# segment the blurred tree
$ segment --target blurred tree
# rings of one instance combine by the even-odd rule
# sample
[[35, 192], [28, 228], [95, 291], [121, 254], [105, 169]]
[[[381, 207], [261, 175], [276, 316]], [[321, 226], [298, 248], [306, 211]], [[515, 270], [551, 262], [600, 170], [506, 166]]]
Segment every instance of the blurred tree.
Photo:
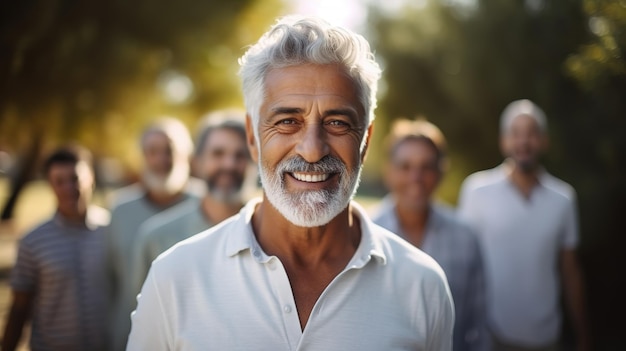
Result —
[[0, 6], [0, 141], [0, 147], [18, 154], [20, 167], [12, 174], [12, 193], [2, 213], [2, 219], [11, 218], [14, 203], [23, 185], [34, 176], [35, 163], [49, 144], [70, 140], [78, 140], [93, 150], [96, 155], [121, 157], [128, 165], [137, 165], [136, 137], [140, 129], [150, 120], [160, 115], [175, 115], [189, 124], [212, 108], [241, 104], [237, 76], [237, 58], [243, 54], [244, 47], [256, 40], [282, 8], [281, 0], [242, 0], [220, 1], [184, 0], [175, 1], [153, 0], [122, 1], [118, 0], [26, 0], [2, 2]]
[[[473, 171], [493, 167], [501, 161], [498, 144], [499, 115], [506, 104], [515, 99], [530, 98], [544, 108], [549, 118], [551, 148], [545, 160], [548, 170], [572, 184], [578, 190], [582, 229], [582, 258], [587, 275], [593, 332], [596, 336], [596, 350], [613, 349], [619, 344], [624, 323], [606, 315], [626, 313], [625, 303], [620, 303], [626, 281], [617, 267], [624, 265], [619, 251], [626, 243], [619, 218], [626, 196], [626, 72], [624, 53], [626, 46], [626, 0], [589, 0], [567, 1], [537, 0], [424, 0], [404, 2], [398, 10], [386, 11], [384, 7], [375, 7], [369, 11], [372, 28], [370, 35], [377, 53], [385, 68], [378, 111], [378, 141], [387, 131], [392, 118], [422, 115], [441, 127], [448, 138], [452, 168], [442, 186], [440, 196], [454, 204], [462, 179]], [[375, 165], [380, 158], [375, 147], [370, 157]]]

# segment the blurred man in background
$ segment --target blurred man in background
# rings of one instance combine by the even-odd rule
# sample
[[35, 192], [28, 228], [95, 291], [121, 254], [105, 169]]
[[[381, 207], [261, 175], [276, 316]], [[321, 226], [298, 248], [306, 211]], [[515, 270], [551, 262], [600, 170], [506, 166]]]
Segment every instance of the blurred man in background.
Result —
[[484, 257], [487, 286], [487, 300], [488, 322], [493, 338], [495, 351], [524, 350], [557, 350], [561, 324], [559, 297], [562, 289], [578, 338], [578, 350], [588, 350], [589, 344], [585, 319], [582, 277], [576, 256], [579, 234], [575, 191], [570, 185], [550, 175], [540, 164], [540, 158], [548, 146], [547, 124], [544, 112], [530, 100], [518, 100], [509, 104], [502, 112], [500, 126], [500, 147], [506, 159], [499, 167], [470, 175], [463, 183], [460, 195], [460, 214], [469, 221], [477, 232]]
[[481, 255], [477, 239], [469, 226], [457, 219], [453, 210], [433, 201], [433, 196], [445, 172], [446, 164], [446, 144], [444, 136], [436, 126], [424, 120], [414, 121], [402, 119], [395, 121], [387, 139], [388, 163], [385, 168], [385, 184], [391, 192], [384, 199], [377, 213], [373, 218], [374, 222], [399, 235], [434, 258], [442, 267], [447, 276], [455, 306], [455, 319], [453, 351], [485, 350], [489, 347], [484, 324], [484, 278]]
[[105, 268], [105, 228], [110, 218], [108, 211], [90, 204], [95, 186], [91, 155], [84, 147], [68, 146], [56, 150], [45, 161], [44, 172], [57, 201], [57, 210], [52, 218], [23, 237], [19, 243], [17, 259], [10, 281], [13, 292], [13, 299], [2, 343], [2, 350], [14, 350], [18, 344], [25, 324], [32, 319], [30, 350], [106, 350], [107, 290]]
[[151, 263], [157, 256], [178, 242], [203, 231], [237, 213], [244, 204], [244, 185], [246, 180], [254, 180], [251, 160], [247, 148], [245, 130], [245, 112], [236, 110], [225, 110], [214, 112], [205, 117], [201, 123], [197, 136], [193, 161], [194, 175], [204, 181], [207, 190], [200, 203], [191, 203], [165, 211], [149, 219], [140, 226], [135, 247], [134, 263], [130, 269], [134, 270], [136, 292], [139, 293]]
[[189, 179], [190, 161], [193, 145], [188, 130], [179, 120], [171, 118], [162, 118], [146, 128], [141, 137], [141, 145], [143, 157], [145, 163], [140, 183], [118, 190], [121, 194], [112, 210], [108, 239], [108, 270], [111, 277], [112, 309], [111, 330], [114, 350], [124, 350], [130, 327], [130, 315], [136, 304], [136, 293], [132, 279], [133, 255], [138, 229], [144, 221], [160, 212], [188, 201], [198, 201], [200, 195], [191, 189]]

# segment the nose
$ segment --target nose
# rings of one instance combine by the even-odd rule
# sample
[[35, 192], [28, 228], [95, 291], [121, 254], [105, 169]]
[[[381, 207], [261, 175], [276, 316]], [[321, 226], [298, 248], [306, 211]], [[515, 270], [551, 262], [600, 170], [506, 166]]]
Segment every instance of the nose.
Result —
[[329, 147], [327, 141], [327, 136], [325, 131], [321, 124], [317, 123], [308, 123], [301, 131], [299, 136], [300, 140], [298, 140], [295, 151], [305, 160], [310, 163], [315, 163], [325, 156], [329, 154]]
[[236, 154], [226, 154], [222, 159], [222, 168], [228, 170], [232, 170], [237, 168], [238, 162], [238, 155]]
[[423, 177], [423, 170], [419, 166], [417, 167], [411, 167], [410, 171], [409, 172], [409, 177], [411, 182], [418, 183], [422, 181]]

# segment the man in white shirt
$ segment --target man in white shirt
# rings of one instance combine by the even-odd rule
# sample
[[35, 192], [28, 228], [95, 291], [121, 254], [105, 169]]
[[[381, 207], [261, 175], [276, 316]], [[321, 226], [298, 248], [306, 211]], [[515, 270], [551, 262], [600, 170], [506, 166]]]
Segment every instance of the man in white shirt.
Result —
[[134, 249], [134, 263], [130, 268], [133, 272], [136, 293], [139, 293], [152, 262], [156, 257], [178, 242], [197, 234], [234, 215], [243, 207], [245, 194], [252, 182], [256, 180], [246, 143], [245, 112], [238, 110], [220, 110], [208, 114], [201, 123], [196, 140], [194, 156], [192, 162], [195, 175], [206, 184], [205, 196], [198, 202], [191, 202], [184, 206], [178, 206], [160, 213], [145, 221], [139, 228]]
[[358, 205], [350, 200], [356, 190], [371, 131], [379, 69], [364, 37], [314, 18], [287, 17], [281, 20], [240, 59], [244, 95], [247, 108], [247, 138], [251, 156], [258, 163], [264, 195], [262, 199], [253, 200], [237, 215], [215, 227], [178, 244], [154, 261], [140, 295], [127, 350], [417, 350], [450, 351], [454, 314], [450, 294], [444, 273], [432, 258], [372, 222]]
[[470, 175], [463, 184], [460, 196], [460, 214], [473, 225], [481, 241], [487, 285], [487, 299], [488, 321], [494, 341], [494, 351], [507, 350], [557, 350], [561, 323], [559, 299], [562, 289], [578, 338], [578, 350], [588, 350], [589, 344], [584, 314], [582, 279], [575, 252], [579, 239], [575, 192], [571, 186], [547, 173], [540, 165], [540, 157], [547, 147], [547, 125], [544, 113], [537, 105], [528, 100], [517, 100], [506, 107], [501, 116], [501, 150], [507, 159], [503, 164], [493, 169]]

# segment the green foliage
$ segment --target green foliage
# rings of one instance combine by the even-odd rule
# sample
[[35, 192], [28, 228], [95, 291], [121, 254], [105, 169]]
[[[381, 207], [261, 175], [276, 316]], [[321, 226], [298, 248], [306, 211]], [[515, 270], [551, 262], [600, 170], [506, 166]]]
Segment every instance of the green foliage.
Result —
[[[84, 143], [97, 153], [124, 158], [131, 163], [138, 132], [148, 121], [160, 115], [176, 115], [193, 127], [193, 121], [212, 108], [241, 104], [237, 75], [237, 60], [246, 45], [254, 41], [267, 27], [281, 8], [281, 0], [241, 0], [219, 1], [183, 0], [176, 1], [154, 0], [123, 1], [119, 0], [26, 0], [3, 3], [0, 13], [0, 47], [3, 53], [0, 57], [0, 137], [4, 142], [0, 147], [12, 147], [15, 152], [32, 140], [32, 136], [43, 130], [49, 143], [74, 139]], [[175, 102], [168, 100], [158, 83], [169, 76], [183, 77], [193, 84], [193, 94], [188, 100]]]
[[582, 229], [582, 252], [589, 279], [592, 324], [598, 336], [597, 350], [614, 348], [619, 323], [600, 317], [616, 307], [605, 302], [618, 300], [617, 277], [621, 258], [619, 250], [625, 243], [620, 214], [626, 199], [626, 84], [624, 51], [626, 47], [626, 0], [586, 0], [572, 1], [526, 0], [522, 1], [480, 0], [472, 5], [471, 1], [432, 1], [419, 8], [409, 1], [398, 13], [376, 8], [369, 13], [375, 50], [384, 64], [384, 87], [378, 110], [378, 138], [388, 130], [388, 122], [394, 118], [422, 115], [441, 127], [448, 140], [451, 157], [451, 172], [439, 195], [454, 203], [461, 180], [471, 172], [495, 166], [502, 159], [498, 149], [498, 124], [501, 111], [512, 100], [523, 98], [534, 100], [545, 110], [549, 121], [551, 148], [545, 159], [547, 170], [572, 184], [578, 192]]

